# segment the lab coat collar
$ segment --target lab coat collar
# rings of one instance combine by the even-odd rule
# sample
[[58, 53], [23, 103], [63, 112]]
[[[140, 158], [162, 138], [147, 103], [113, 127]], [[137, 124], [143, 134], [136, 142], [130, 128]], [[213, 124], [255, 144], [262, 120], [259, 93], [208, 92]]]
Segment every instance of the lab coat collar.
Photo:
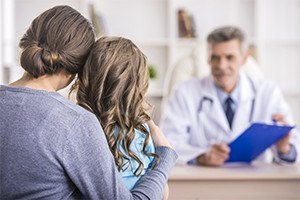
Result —
[[[249, 108], [251, 113], [252, 112], [251, 110], [254, 105], [252, 105], [254, 101], [256, 93], [256, 87], [254, 81], [247, 75], [242, 71], [240, 73], [240, 82], [241, 80], [240, 89], [240, 101], [238, 106], [235, 112], [235, 114], [232, 125], [232, 133], [231, 137], [235, 137], [239, 134], [241, 133], [239, 132], [245, 128], [245, 126], [243, 126], [249, 122], [249, 115], [250, 117]], [[240, 116], [245, 116], [243, 117]]]
[[[239, 78], [240, 84], [240, 103], [247, 101], [250, 99], [253, 99], [255, 95], [255, 85], [250, 77], [247, 75], [245, 73], [242, 69], [240, 72]], [[212, 75], [210, 75], [209, 77], [208, 75], [206, 82], [205, 87], [202, 88], [204, 96], [208, 97], [214, 100], [217, 96], [217, 93]]]
[[204, 87], [201, 88], [203, 93], [203, 96], [207, 97], [213, 100], [214, 102], [217, 94], [214, 84], [214, 81], [212, 75], [211, 75], [205, 78], [204, 79]]
[[239, 78], [236, 86], [233, 91], [229, 94], [228, 93], [224, 91], [215, 84], [215, 87], [217, 92], [218, 98], [220, 101], [225, 112], [226, 108], [226, 104], [225, 102], [228, 97], [230, 97], [232, 100], [232, 105], [231, 105], [233, 110], [235, 111], [238, 104], [239, 104], [240, 100], [240, 80]]
[[[212, 75], [210, 75], [204, 79], [204, 87], [202, 88], [204, 97], [206, 97], [212, 100], [213, 102], [211, 110], [212, 111], [208, 113], [208, 117], [212, 119], [217, 124], [229, 135], [237, 128], [236, 123], [233, 122], [233, 126], [231, 131], [224, 111], [221, 103], [218, 98], [216, 89], [214, 85], [214, 81]], [[242, 71], [240, 73], [240, 98], [239, 107], [240, 107], [239, 112], [244, 109], [244, 106], [240, 106], [250, 102], [247, 101], [254, 99], [255, 93], [255, 86], [247, 75]]]
[[214, 121], [216, 125], [217, 125], [226, 133], [230, 134], [231, 132], [226, 116], [221, 103], [219, 99], [218, 98], [216, 89], [212, 75], [209, 75], [205, 80], [205, 87], [203, 87], [203, 93], [204, 97], [210, 98], [213, 101], [212, 106], [210, 112], [207, 113], [207, 117]]
[[241, 71], [240, 74], [240, 79], [241, 83], [240, 88], [241, 86], [240, 95], [240, 102], [241, 104], [244, 103], [250, 99], [254, 99], [255, 95], [255, 85], [252, 79], [247, 75], [246, 75], [244, 71]]

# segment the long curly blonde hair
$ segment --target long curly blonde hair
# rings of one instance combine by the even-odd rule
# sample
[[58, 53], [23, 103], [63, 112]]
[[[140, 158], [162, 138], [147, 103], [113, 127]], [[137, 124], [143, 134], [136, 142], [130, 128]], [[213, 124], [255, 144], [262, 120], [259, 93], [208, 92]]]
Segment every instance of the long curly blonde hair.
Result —
[[[154, 168], [160, 160], [158, 154], [146, 152], [146, 148], [149, 143], [150, 138], [150, 134], [143, 124], [150, 120], [150, 116], [146, 112], [148, 105], [145, 100], [145, 94], [147, 90], [149, 77], [148, 72], [146, 57], [133, 42], [127, 39], [119, 37], [101, 37], [94, 45], [84, 67], [83, 71], [79, 73], [76, 84], [77, 92], [77, 100], [79, 105], [92, 112], [96, 115], [104, 130], [105, 135], [119, 171], [124, 170], [123, 168], [127, 162], [123, 162], [123, 158], [130, 163], [129, 158], [120, 151], [119, 146], [122, 145], [125, 153], [138, 162], [138, 168], [134, 171], [134, 175], [139, 176], [144, 168], [142, 161], [131, 151], [129, 147], [135, 136], [135, 128], [145, 134], [145, 140], [142, 151], [145, 155], [156, 157], [156, 161], [153, 166]], [[115, 130], [119, 130], [116, 138], [115, 134]]]

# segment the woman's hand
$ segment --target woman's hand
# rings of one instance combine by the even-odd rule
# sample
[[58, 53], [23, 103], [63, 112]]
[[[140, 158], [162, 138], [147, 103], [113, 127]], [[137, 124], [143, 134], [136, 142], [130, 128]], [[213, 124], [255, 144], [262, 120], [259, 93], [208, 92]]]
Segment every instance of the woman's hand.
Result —
[[151, 134], [152, 137], [155, 145], [158, 146], [164, 146], [172, 148], [170, 144], [165, 136], [158, 126], [152, 121], [154, 120], [150, 120], [149, 122], [148, 120], [148, 124], [150, 128]]

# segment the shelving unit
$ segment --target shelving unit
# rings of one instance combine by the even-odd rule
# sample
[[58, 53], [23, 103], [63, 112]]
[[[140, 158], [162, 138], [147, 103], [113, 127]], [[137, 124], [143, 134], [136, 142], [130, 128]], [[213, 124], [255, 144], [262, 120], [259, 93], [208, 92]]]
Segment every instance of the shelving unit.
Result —
[[[240, 26], [247, 31], [252, 39], [255, 36], [254, 17], [255, 0], [200, 0], [187, 0], [185, 1], [177, 0], [102, 0], [98, 3], [99, 11], [104, 17], [108, 35], [116, 35], [126, 37], [132, 39], [142, 50], [148, 57], [150, 63], [154, 64], [157, 68], [159, 77], [156, 84], [157, 88], [156, 91], [164, 91], [165, 80], [168, 81], [168, 73], [180, 58], [190, 53], [192, 49], [201, 44], [205, 43], [205, 37], [214, 27], [226, 24], [234, 24]], [[199, 37], [195, 39], [178, 38], [177, 11], [180, 8], [188, 9], [194, 16]], [[149, 91], [150, 96], [154, 92]], [[164, 92], [160, 93], [163, 97]], [[229, 10], [231, 12], [223, 12]]]
[[[245, 32], [251, 44], [256, 46], [257, 59], [266, 78], [270, 79], [277, 83], [282, 89], [286, 98], [291, 105], [298, 124], [300, 124], [300, 29], [300, 0], [183, 0], [68, 0], [45, 0], [41, 1], [35, 0], [3, 0], [14, 2], [13, 12], [14, 23], [13, 27], [15, 34], [10, 38], [15, 38], [15, 41], [4, 41], [5, 45], [17, 49], [17, 44], [20, 37], [29, 25], [30, 21], [38, 14], [45, 9], [58, 4], [67, 4], [72, 6], [88, 17], [88, 3], [94, 3], [97, 12], [103, 16], [107, 35], [123, 36], [130, 39], [139, 46], [148, 58], [149, 63], [157, 67], [158, 80], [151, 81], [148, 95], [150, 100], [155, 99], [157, 121], [159, 121], [161, 99], [166, 95], [165, 86], [169, 79], [170, 72], [178, 61], [189, 54], [197, 47], [205, 47], [207, 34], [216, 27], [224, 25], [235, 25], [241, 27]], [[198, 37], [190, 39], [178, 38], [177, 10], [182, 8], [187, 10], [194, 18]], [[16, 63], [18, 52], [15, 51], [12, 59], [12, 67], [10, 81], [19, 76], [20, 67]], [[200, 57], [205, 63], [204, 56]], [[0, 70], [3, 72], [3, 66]]]
[[[300, 0], [184, 0], [127, 0], [123, 1], [117, 0], [102, 0], [101, 9], [99, 10], [103, 15], [106, 21], [108, 35], [120, 35], [130, 38], [140, 46], [142, 50], [148, 57], [150, 62], [157, 66], [158, 69], [159, 79], [155, 90], [150, 86], [149, 96], [154, 98], [157, 103], [159, 97], [163, 98], [165, 94], [164, 88], [169, 79], [168, 75], [177, 62], [183, 57], [188, 55], [192, 50], [198, 46], [205, 45], [205, 40], [208, 33], [216, 27], [224, 25], [235, 25], [241, 27], [245, 32], [250, 43], [256, 46], [257, 59], [266, 78], [270, 79], [277, 83], [282, 89], [296, 116], [297, 122], [300, 125], [300, 111], [298, 102], [300, 102], [300, 6]], [[192, 13], [195, 20], [198, 37], [193, 39], [178, 38], [177, 10], [183, 8]], [[160, 110], [156, 108], [156, 113]], [[133, 5], [130, 7], [125, 5]]]
[[300, 125], [300, 108], [299, 104], [300, 100], [300, 67], [299, 69], [300, 61], [300, 0], [277, 0], [273, 1], [269, 0], [265, 0], [261, 2], [257, 1], [260, 5], [260, 36], [261, 38], [260, 53], [262, 69], [267, 78], [276, 82], [281, 88], [292, 109], [297, 124]]
[[119, 0], [101, 0], [98, 6], [98, 12], [102, 14], [105, 20], [105, 27], [108, 35], [121, 36], [131, 39], [134, 43], [138, 45], [148, 58], [149, 63], [155, 66], [157, 70], [157, 79], [150, 82], [151, 86], [150, 87], [149, 95], [154, 96], [162, 96], [163, 92], [162, 88], [164, 77], [169, 66], [169, 52], [170, 42], [168, 24], [168, 16], [166, 12], [168, 8], [168, 1], [164, 0], [125, 0], [127, 1]]

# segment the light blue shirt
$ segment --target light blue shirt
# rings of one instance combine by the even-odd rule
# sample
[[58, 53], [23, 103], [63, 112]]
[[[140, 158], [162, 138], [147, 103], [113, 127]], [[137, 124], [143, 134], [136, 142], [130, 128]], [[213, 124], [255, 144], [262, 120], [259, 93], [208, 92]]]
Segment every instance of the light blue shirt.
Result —
[[225, 102], [228, 97], [230, 96], [233, 101], [231, 107], [234, 113], [236, 113], [235, 112], [240, 101], [240, 81], [238, 80], [237, 84], [233, 91], [229, 94], [226, 92], [222, 90], [222, 89], [215, 85], [215, 90], [216, 88], [218, 98], [221, 103], [222, 106], [225, 112], [226, 109], [226, 105]]
[[[151, 168], [152, 165], [151, 165], [154, 158], [153, 156], [148, 156], [143, 153], [143, 146], [146, 136], [144, 133], [139, 130], [135, 129], [135, 136], [129, 148], [142, 162], [144, 164], [144, 168], [140, 176], [136, 176], [135, 177], [134, 172], [138, 167], [138, 162], [129, 156], [125, 151], [121, 144], [119, 146], [120, 151], [130, 160], [123, 159], [123, 163], [125, 163], [123, 166], [123, 170], [121, 170], [121, 174], [123, 179], [129, 190], [131, 190], [142, 175], [144, 175], [147, 169]], [[150, 137], [149, 143], [146, 148], [146, 152], [153, 153], [155, 153], [155, 147], [151, 135]], [[145, 128], [150, 132], [150, 130], [147, 124], [144, 124]], [[118, 128], [116, 126], [115, 133], [115, 137], [117, 137], [117, 132]]]

